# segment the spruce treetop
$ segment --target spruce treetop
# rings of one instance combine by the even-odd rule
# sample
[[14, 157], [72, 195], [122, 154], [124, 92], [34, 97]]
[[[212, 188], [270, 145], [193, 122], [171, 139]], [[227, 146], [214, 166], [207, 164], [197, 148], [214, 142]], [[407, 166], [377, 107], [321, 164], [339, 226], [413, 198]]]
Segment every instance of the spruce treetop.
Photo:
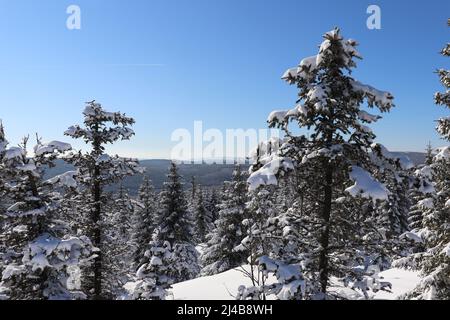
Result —
[[[128, 140], [134, 135], [134, 131], [129, 127], [135, 123], [134, 119], [119, 112], [109, 112], [104, 110], [101, 105], [94, 100], [87, 103], [83, 112], [85, 128], [82, 128], [78, 125], [71, 126], [68, 130], [65, 131], [65, 135], [75, 138], [80, 138], [84, 139], [86, 143], [93, 142], [99, 144], [103, 144], [112, 143], [119, 140]], [[107, 126], [109, 122], [112, 126]]]
[[[263, 146], [258, 151], [258, 165], [249, 180], [251, 190], [256, 189], [259, 185], [279, 183], [277, 177], [284, 171], [293, 169], [297, 166], [302, 166], [318, 159], [326, 159], [334, 163], [343, 162], [358, 175], [358, 171], [365, 170], [374, 165], [373, 157], [369, 153], [375, 154], [378, 158], [385, 158], [382, 145], [374, 143], [375, 135], [368, 125], [381, 119], [381, 115], [369, 113], [368, 109], [376, 109], [381, 113], [388, 112], [394, 106], [392, 94], [362, 83], [352, 77], [351, 72], [356, 66], [355, 59], [363, 59], [356, 48], [358, 44], [355, 40], [343, 38], [338, 27], [323, 36], [323, 40], [316, 55], [303, 59], [297, 67], [289, 69], [281, 77], [291, 85], [295, 84], [299, 90], [296, 104], [293, 109], [273, 111], [268, 118], [269, 127], [280, 127], [285, 133], [285, 138], [279, 142], [279, 148], [273, 148], [274, 144], [270, 144], [270, 150]], [[288, 127], [292, 123], [307, 131], [298, 135]], [[368, 185], [375, 185], [368, 176]], [[388, 196], [384, 192], [382, 199]]]
[[[434, 98], [437, 105], [441, 105], [445, 107], [450, 109], [450, 70], [444, 69], [442, 68], [437, 70], [437, 74], [439, 75], [440, 81], [445, 88], [445, 92], [436, 92]], [[438, 132], [444, 140], [450, 141], [450, 117], [446, 116], [448, 117], [443, 117], [438, 120], [438, 123], [436, 128]], [[450, 43], [447, 43], [446, 47], [441, 50], [441, 54], [446, 57], [450, 57]], [[448, 21], [450, 27], [450, 18]]]

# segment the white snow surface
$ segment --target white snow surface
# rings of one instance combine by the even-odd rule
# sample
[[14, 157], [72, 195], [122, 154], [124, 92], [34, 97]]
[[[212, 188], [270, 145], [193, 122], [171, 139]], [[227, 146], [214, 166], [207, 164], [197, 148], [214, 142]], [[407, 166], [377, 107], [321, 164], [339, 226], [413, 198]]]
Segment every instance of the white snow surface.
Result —
[[358, 117], [363, 121], [369, 123], [376, 122], [379, 118], [380, 120], [380, 116], [374, 115], [367, 112], [363, 110], [360, 110], [358, 113]]
[[98, 157], [97, 156], [96, 163], [97, 164], [99, 164], [108, 162], [112, 159], [111, 158], [108, 154], [103, 154]]
[[277, 185], [278, 183], [277, 175], [280, 171], [293, 169], [293, 165], [292, 160], [286, 157], [280, 157], [277, 152], [282, 143], [279, 138], [274, 137], [266, 141], [262, 141], [255, 149], [250, 152], [250, 158], [255, 164], [257, 160], [263, 166], [253, 173], [250, 169], [250, 175], [247, 181], [248, 182], [250, 191], [255, 190], [262, 185]]
[[315, 55], [303, 59], [298, 66], [299, 67], [294, 67], [287, 70], [285, 72], [282, 76], [282, 79], [292, 84], [294, 80], [298, 78], [307, 78], [310, 74], [316, 70], [317, 66], [317, 55]]
[[448, 243], [444, 248], [442, 251], [442, 253], [446, 255], [448, 257], [450, 257], [450, 243]]
[[47, 180], [46, 182], [53, 184], [57, 184], [61, 186], [69, 187], [73, 187], [73, 188], [77, 187], [77, 183], [75, 179], [77, 175], [77, 171], [68, 171], [64, 173]]
[[32, 172], [36, 170], [37, 168], [35, 164], [31, 163], [28, 164], [20, 165], [16, 167], [17, 169], [21, 171]]
[[36, 156], [40, 156], [45, 154], [49, 154], [54, 152], [57, 151], [61, 153], [71, 150], [72, 149], [71, 144], [58, 141], [51, 141], [51, 142], [44, 144], [40, 144], [36, 146], [34, 151]]
[[355, 197], [359, 195], [365, 198], [370, 198], [374, 200], [385, 200], [388, 198], [389, 192], [385, 186], [381, 183], [375, 180], [367, 171], [362, 168], [358, 166], [352, 166], [352, 170], [350, 173], [350, 178], [356, 183], [350, 187], [345, 190], [353, 196]]
[[355, 91], [359, 91], [365, 95], [370, 102], [375, 104], [378, 106], [383, 108], [392, 106], [393, 102], [393, 97], [391, 93], [379, 90], [369, 85], [364, 84], [356, 80], [355, 79], [352, 83], [353, 88]]
[[428, 209], [433, 209], [434, 207], [433, 198], [427, 198], [422, 200], [417, 203], [420, 208], [425, 210]]
[[269, 122], [273, 122], [276, 121], [281, 123], [282, 122], [283, 122], [288, 112], [289, 111], [283, 110], [274, 110], [276, 111], [272, 111], [268, 117], [267, 121]]
[[414, 241], [414, 242], [418, 243], [422, 243], [423, 241], [423, 240], [420, 235], [420, 234], [416, 233], [418, 232], [413, 232], [409, 231], [411, 232], [406, 232], [401, 236], [402, 238], [404, 237]]
[[414, 289], [418, 285], [420, 278], [418, 272], [410, 271], [402, 269], [395, 269], [395, 268], [379, 273], [384, 279], [392, 284], [392, 292], [380, 291], [374, 295], [374, 299], [381, 300], [395, 300], [400, 296]]
[[[234, 300], [240, 285], [251, 286], [251, 281], [242, 272], [242, 268], [248, 271], [250, 267], [246, 265], [239, 268], [234, 269], [212, 276], [202, 277], [192, 280], [180, 283], [174, 284], [172, 291], [173, 299], [178, 300]], [[401, 269], [390, 269], [379, 274], [380, 280], [392, 283], [392, 288], [391, 292], [383, 291], [379, 291], [376, 293], [370, 292], [370, 297], [377, 300], [395, 300], [400, 296], [413, 289], [418, 283], [420, 279], [417, 272], [409, 271]], [[335, 284], [331, 289], [337, 291], [344, 292], [350, 296], [355, 293], [353, 290], [344, 287], [340, 284]], [[273, 283], [274, 277], [268, 279], [268, 283]]]
[[450, 159], [450, 146], [444, 146], [446, 147], [437, 148], [438, 152], [434, 158], [435, 161], [447, 160]]
[[432, 179], [432, 169], [431, 167], [427, 165], [428, 166], [424, 166], [419, 169], [416, 170], [415, 173], [416, 176], [425, 178], [430, 179]]
[[293, 167], [292, 161], [287, 158], [279, 157], [274, 154], [265, 158], [263, 162], [264, 164], [262, 168], [257, 171], [252, 173], [247, 181], [249, 185], [249, 190], [251, 191], [256, 190], [259, 186], [264, 185], [278, 185], [278, 180], [276, 176], [280, 169], [292, 169]]
[[9, 160], [12, 159], [19, 158], [23, 155], [25, 151], [22, 148], [18, 147], [12, 147], [8, 149], [7, 149], [4, 156], [6, 160], [7, 159]]
[[174, 300], [234, 300], [238, 292], [238, 288], [242, 285], [247, 286], [252, 286], [251, 280], [242, 273], [242, 268], [249, 271], [250, 267], [248, 265], [241, 268], [234, 269], [215, 275], [202, 277], [173, 285], [172, 293]]

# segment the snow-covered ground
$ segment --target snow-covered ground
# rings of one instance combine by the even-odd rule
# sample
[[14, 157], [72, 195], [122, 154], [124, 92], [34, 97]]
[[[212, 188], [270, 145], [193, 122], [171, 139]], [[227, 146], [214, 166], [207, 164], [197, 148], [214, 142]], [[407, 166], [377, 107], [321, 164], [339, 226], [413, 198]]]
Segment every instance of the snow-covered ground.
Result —
[[419, 282], [420, 278], [417, 272], [409, 271], [401, 269], [390, 269], [379, 274], [385, 279], [383, 280], [392, 283], [392, 293], [381, 291], [375, 294], [375, 299], [391, 300], [396, 298], [401, 295], [413, 289]]
[[[172, 291], [174, 300], [234, 300], [239, 286], [243, 285], [250, 286], [252, 281], [242, 273], [242, 268], [249, 270], [249, 266], [244, 266], [241, 268], [234, 269], [223, 273], [212, 276], [203, 277], [180, 283], [174, 285]], [[417, 273], [399, 269], [391, 269], [380, 273], [380, 277], [382, 281], [390, 282], [392, 285], [392, 292], [380, 291], [373, 295], [374, 299], [392, 300], [415, 287], [419, 280]], [[336, 291], [342, 290], [350, 294], [352, 290], [338, 286], [335, 286]]]
[[[207, 276], [184, 282], [175, 284], [172, 291], [175, 300], [234, 300], [240, 285], [250, 286], [251, 282], [249, 278], [244, 275], [241, 268], [237, 268], [212, 276]], [[249, 271], [249, 266], [242, 267]]]

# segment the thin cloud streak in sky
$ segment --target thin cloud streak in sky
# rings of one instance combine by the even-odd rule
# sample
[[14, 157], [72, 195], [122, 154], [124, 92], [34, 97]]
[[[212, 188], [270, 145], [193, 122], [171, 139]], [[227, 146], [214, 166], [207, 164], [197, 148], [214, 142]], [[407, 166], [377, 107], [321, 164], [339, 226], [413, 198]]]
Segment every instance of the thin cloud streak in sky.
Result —
[[12, 64], [4, 65], [0, 65], [0, 69], [13, 68], [13, 69], [20, 68], [33, 69], [31, 68], [46, 69], [55, 68], [59, 69], [64, 68], [83, 68], [106, 67], [113, 67], [111, 68], [119, 67], [123, 67], [128, 68], [126, 67], [136, 68], [143, 67], [141, 68], [164, 67], [167, 65], [166, 64], [156, 63], [114, 63], [112, 64], [78, 64], [56, 65], [42, 65], [34, 64], [30, 65], [24, 64], [17, 65]]
[[105, 64], [105, 66], [112, 67], [163, 67], [166, 65], [164, 64]]

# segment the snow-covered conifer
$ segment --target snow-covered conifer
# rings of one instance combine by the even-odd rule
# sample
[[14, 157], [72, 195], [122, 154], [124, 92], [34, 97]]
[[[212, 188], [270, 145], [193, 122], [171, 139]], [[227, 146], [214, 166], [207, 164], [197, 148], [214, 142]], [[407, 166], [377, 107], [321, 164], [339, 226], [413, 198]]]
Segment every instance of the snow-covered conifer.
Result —
[[190, 219], [187, 208], [187, 204], [183, 190], [183, 185], [175, 163], [171, 163], [167, 177], [168, 181], [164, 183], [164, 188], [159, 197], [158, 227], [157, 240], [160, 241], [168, 241], [173, 246], [174, 243], [184, 242], [188, 242], [192, 241], [192, 222]]
[[164, 189], [160, 194], [158, 218], [158, 224], [155, 235], [155, 239], [160, 245], [165, 242], [169, 242], [173, 252], [173, 269], [177, 271], [174, 275], [175, 281], [179, 282], [191, 279], [197, 276], [199, 270], [197, 252], [193, 244], [193, 223], [189, 214], [181, 180], [176, 164], [172, 163], [169, 169], [168, 177], [168, 181], [164, 183]]
[[433, 149], [431, 143], [432, 142], [429, 142], [426, 148], [426, 154], [425, 161], [425, 165], [431, 165], [433, 162]]
[[383, 174], [383, 178], [380, 179], [387, 187], [391, 191], [386, 201], [379, 203], [377, 208], [379, 216], [379, 227], [383, 227], [386, 232], [386, 236], [391, 239], [394, 238], [398, 238], [400, 235], [409, 230], [408, 218], [411, 205], [409, 197], [410, 185], [410, 178], [407, 172], [400, 168], [391, 173]]
[[151, 240], [156, 227], [157, 211], [157, 200], [154, 188], [148, 176], [145, 176], [139, 189], [137, 206], [134, 217], [133, 236], [133, 244], [134, 248], [133, 255], [133, 261], [136, 267], [141, 266], [143, 262], [142, 258]]
[[195, 237], [198, 243], [202, 243], [206, 240], [206, 235], [212, 230], [213, 222], [212, 214], [207, 208], [205, 204], [203, 192], [201, 188], [199, 187], [198, 193], [195, 200], [194, 212], [193, 213]]
[[[309, 299], [340, 298], [328, 291], [331, 275], [346, 279], [345, 283], [357, 288], [365, 276], [371, 275], [371, 262], [361, 263], [360, 256], [373, 256], [384, 236], [378, 232], [370, 210], [366, 216], [361, 208], [367, 203], [387, 200], [390, 193], [386, 187], [371, 175], [378, 166], [373, 160], [373, 154], [383, 157], [373, 142], [375, 135], [367, 125], [380, 119], [379, 115], [372, 114], [362, 108], [365, 100], [369, 108], [376, 108], [381, 112], [388, 112], [393, 106], [393, 98], [391, 94], [361, 83], [350, 76], [350, 72], [356, 65], [354, 58], [360, 58], [356, 41], [343, 39], [338, 28], [325, 34], [317, 55], [303, 59], [298, 67], [290, 69], [283, 75], [283, 79], [299, 88], [299, 97], [294, 109], [272, 112], [268, 119], [270, 126], [278, 126], [284, 130], [285, 135], [277, 151], [262, 150], [259, 169], [253, 172], [248, 180], [252, 191], [260, 186], [278, 184], [278, 179], [283, 173], [292, 171], [300, 175], [303, 170], [309, 171], [301, 177], [308, 189], [303, 195], [305, 204], [302, 215], [295, 209], [292, 213], [297, 228], [289, 228], [286, 232], [295, 232], [298, 240], [298, 256], [285, 263], [297, 266], [299, 275], [291, 279], [289, 290], [296, 298]], [[295, 134], [288, 126], [293, 121], [307, 133]], [[301, 208], [297, 202], [293, 208]]]
[[134, 273], [132, 261], [133, 246], [132, 241], [132, 229], [133, 223], [132, 219], [134, 215], [135, 207], [133, 202], [122, 183], [118, 186], [118, 190], [111, 195], [112, 202], [106, 206], [106, 220], [104, 224], [104, 235], [105, 239], [103, 248], [105, 267], [104, 277], [107, 288], [112, 297], [119, 295], [122, 289], [124, 284], [130, 280], [130, 275]]
[[[275, 237], [272, 228], [273, 219], [278, 216], [277, 208], [274, 201], [275, 197], [274, 186], [261, 186], [249, 193], [248, 197], [247, 210], [248, 211], [247, 218], [243, 220], [242, 224], [244, 225], [246, 232], [246, 236], [234, 250], [246, 252], [248, 256], [247, 261], [250, 266], [250, 270], [244, 274], [251, 280], [254, 287], [264, 286], [268, 276], [260, 270], [259, 262], [259, 258], [263, 256], [268, 256], [277, 251], [274, 247], [278, 244], [280, 239]], [[253, 290], [249, 297], [247, 290], [246, 296], [242, 296], [241, 299], [249, 299], [256, 300], [265, 299], [265, 295], [264, 290]]]
[[210, 212], [213, 223], [217, 220], [218, 216], [219, 208], [218, 209], [219, 202], [219, 198], [218, 191], [214, 188], [210, 190], [206, 205], [206, 210]]
[[248, 254], [244, 251], [236, 251], [235, 248], [241, 244], [246, 232], [242, 223], [247, 215], [246, 202], [247, 204], [247, 188], [243, 172], [241, 171], [240, 166], [236, 166], [233, 175], [232, 180], [226, 184], [226, 188], [223, 195], [223, 199], [219, 206], [219, 217], [216, 222], [216, 227], [207, 237], [207, 245], [201, 258], [203, 267], [202, 273], [206, 275], [212, 275], [240, 266], [245, 260]]
[[0, 285], [2, 298], [35, 300], [44, 299], [80, 299], [85, 298], [83, 292], [69, 287], [68, 282], [70, 275], [69, 268], [74, 267], [78, 268], [91, 256], [92, 248], [90, 240], [84, 236], [75, 237], [68, 223], [59, 219], [59, 212], [64, 196], [64, 187], [74, 184], [73, 173], [68, 172], [47, 180], [44, 179], [46, 169], [54, 166], [55, 160], [71, 149], [69, 144], [57, 141], [43, 143], [39, 137], [31, 156], [27, 147], [28, 137], [25, 137], [21, 145], [7, 148], [5, 143], [0, 146], [2, 179], [7, 181], [1, 185], [2, 190], [8, 194], [13, 202], [3, 214], [4, 222], [2, 233], [2, 241], [5, 245], [3, 255], [4, 266]]
[[432, 151], [428, 145], [427, 152], [426, 164], [421, 164], [414, 168], [415, 169], [411, 177], [410, 185], [409, 198], [411, 205], [409, 212], [408, 219], [409, 230], [413, 231], [417, 231], [423, 227], [423, 222], [424, 212], [432, 208], [433, 204], [433, 198], [435, 194], [435, 190], [433, 182], [432, 171], [432, 167], [431, 167], [433, 159]]
[[[436, 192], [434, 196], [430, 198], [422, 200], [422, 204], [426, 207], [423, 217], [422, 228], [413, 233], [418, 242], [422, 242], [425, 248], [424, 252], [415, 253], [409, 257], [401, 259], [396, 262], [397, 266], [416, 269], [420, 270], [423, 278], [415, 289], [403, 297], [411, 299], [450, 300], [450, 294], [450, 191], [450, 146], [439, 148], [437, 155], [434, 156], [432, 165], [430, 165], [434, 182], [434, 187]], [[438, 72], [441, 82], [445, 88], [445, 92], [439, 92], [435, 94], [435, 103], [450, 108], [450, 70], [440, 69]], [[443, 117], [438, 120], [437, 130], [445, 141], [450, 141], [450, 117]], [[442, 55], [446, 56], [450, 56], [450, 44], [448, 44], [442, 51]], [[450, 18], [448, 22], [450, 27]]]
[[128, 283], [124, 286], [129, 293], [128, 295], [128, 299], [137, 300], [165, 300], [169, 293], [168, 291], [174, 282], [173, 273], [174, 273], [173, 264], [173, 252], [170, 243], [166, 241], [162, 245], [158, 245], [156, 242], [152, 242], [149, 248], [145, 253], [147, 262], [146, 262], [140, 266], [136, 273], [135, 279], [136, 281]]
[[173, 254], [172, 267], [174, 271], [173, 277], [176, 282], [181, 282], [189, 280], [196, 278], [200, 274], [199, 257], [198, 252], [193, 244], [188, 242], [183, 242], [179, 243], [175, 243], [173, 247]]
[[130, 126], [134, 124], [134, 120], [119, 112], [106, 112], [99, 103], [92, 101], [87, 103], [83, 112], [84, 120], [84, 127], [76, 125], [70, 127], [64, 134], [75, 139], [81, 139], [92, 148], [85, 153], [80, 151], [67, 156], [66, 160], [74, 165], [77, 169], [77, 179], [84, 194], [82, 201], [78, 202], [79, 206], [76, 211], [85, 216], [86, 223], [84, 227], [98, 251], [91, 267], [83, 269], [83, 285], [89, 293], [90, 297], [94, 299], [103, 299], [109, 297], [113, 294], [109, 289], [108, 278], [103, 274], [105, 269], [103, 256], [105, 252], [104, 243], [106, 234], [104, 229], [107, 216], [107, 206], [111, 206], [109, 199], [105, 196], [104, 187], [110, 184], [120, 182], [123, 177], [142, 171], [136, 159], [128, 159], [117, 156], [110, 156], [104, 152], [107, 144], [111, 144], [117, 141], [130, 139], [134, 134]]

